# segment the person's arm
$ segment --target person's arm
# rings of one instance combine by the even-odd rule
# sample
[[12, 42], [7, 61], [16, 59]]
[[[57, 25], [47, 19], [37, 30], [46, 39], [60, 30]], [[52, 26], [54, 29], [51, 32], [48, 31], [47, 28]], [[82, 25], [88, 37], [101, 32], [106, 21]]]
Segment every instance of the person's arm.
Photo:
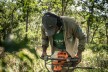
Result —
[[81, 55], [82, 53], [85, 49], [86, 37], [86, 36], [82, 31], [82, 30], [78, 24], [76, 24], [74, 32], [75, 36], [79, 39], [78, 51], [77, 55]]
[[41, 29], [42, 39], [42, 53], [41, 57], [43, 57], [48, 54], [46, 52], [49, 42], [48, 36], [45, 35], [45, 31], [42, 25]]

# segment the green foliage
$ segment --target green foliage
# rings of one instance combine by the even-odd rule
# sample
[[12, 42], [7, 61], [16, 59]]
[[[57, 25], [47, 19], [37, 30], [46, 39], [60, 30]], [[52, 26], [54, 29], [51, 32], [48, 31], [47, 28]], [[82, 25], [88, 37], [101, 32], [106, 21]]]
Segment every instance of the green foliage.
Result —
[[89, 50], [90, 49], [94, 52], [102, 52], [103, 51], [108, 52], [108, 45], [104, 44], [89, 44], [88, 48], [89, 46]]

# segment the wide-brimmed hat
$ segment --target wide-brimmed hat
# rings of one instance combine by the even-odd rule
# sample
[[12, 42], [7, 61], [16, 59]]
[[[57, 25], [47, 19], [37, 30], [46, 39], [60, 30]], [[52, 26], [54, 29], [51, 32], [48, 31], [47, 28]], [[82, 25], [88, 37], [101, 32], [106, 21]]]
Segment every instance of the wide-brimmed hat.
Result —
[[[57, 23], [57, 19], [58, 18], [54, 17], [54, 14], [50, 13], [48, 13], [44, 14], [44, 16], [42, 18], [42, 22], [44, 29], [45, 27], [45, 32], [47, 36], [51, 36], [54, 35], [55, 31], [55, 28]], [[57, 15], [55, 15], [55, 16], [56, 16]]]

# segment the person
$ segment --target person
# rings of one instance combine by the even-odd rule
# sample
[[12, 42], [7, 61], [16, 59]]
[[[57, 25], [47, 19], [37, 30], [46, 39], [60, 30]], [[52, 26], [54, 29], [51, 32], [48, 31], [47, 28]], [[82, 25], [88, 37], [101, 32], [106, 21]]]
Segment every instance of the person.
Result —
[[[43, 15], [42, 20], [41, 32], [42, 36], [42, 53], [41, 58], [42, 58], [47, 55], [47, 52], [46, 52], [49, 45], [50, 42], [50, 44], [52, 53], [53, 55], [55, 51], [58, 50], [58, 51], [61, 50], [65, 50], [70, 56], [74, 58], [74, 57], [78, 56], [81, 62], [82, 52], [84, 51], [85, 47], [86, 40], [86, 36], [79, 25], [79, 23], [73, 18], [65, 16], [57, 16], [56, 14], [49, 12], [47, 12]], [[77, 64], [76, 62], [76, 64], [75, 67]]]

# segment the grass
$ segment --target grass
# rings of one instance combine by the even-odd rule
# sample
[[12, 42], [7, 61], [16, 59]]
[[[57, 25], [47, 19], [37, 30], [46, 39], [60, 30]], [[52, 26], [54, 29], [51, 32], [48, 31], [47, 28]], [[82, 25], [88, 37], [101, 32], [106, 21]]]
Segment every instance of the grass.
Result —
[[84, 67], [92, 67], [95, 69], [81, 69], [74, 71], [77, 72], [108, 72], [108, 57], [107, 52], [104, 51], [96, 53], [93, 53], [92, 50], [89, 49], [87, 50], [83, 53], [82, 61], [79, 65], [79, 66]]
[[[47, 71], [44, 65], [44, 61], [39, 58], [40, 54], [41, 56], [41, 51], [40, 47], [38, 50], [37, 48], [37, 53], [35, 53], [36, 51], [33, 47], [33, 49], [22, 48], [24, 49], [22, 49], [17, 52], [9, 53], [11, 52], [5, 52], [5, 57], [0, 59], [0, 72], [47, 72]], [[86, 67], [95, 67], [95, 69], [76, 69], [75, 72], [108, 72], [108, 59], [107, 61], [108, 57], [107, 52], [103, 51], [105, 52], [93, 53], [91, 50], [87, 49], [89, 50], [85, 50], [85, 52], [83, 52], [82, 62], [77, 66]], [[49, 48], [48, 50], [50, 50]]]
[[[23, 48], [25, 49], [20, 50], [19, 52], [11, 53], [7, 52], [5, 53], [5, 57], [1, 59], [0, 60], [0, 72], [44, 72], [45, 71], [44, 62], [44, 61], [38, 58], [36, 58], [35, 53], [30, 52], [29, 49]], [[33, 50], [35, 50], [34, 48]]]

